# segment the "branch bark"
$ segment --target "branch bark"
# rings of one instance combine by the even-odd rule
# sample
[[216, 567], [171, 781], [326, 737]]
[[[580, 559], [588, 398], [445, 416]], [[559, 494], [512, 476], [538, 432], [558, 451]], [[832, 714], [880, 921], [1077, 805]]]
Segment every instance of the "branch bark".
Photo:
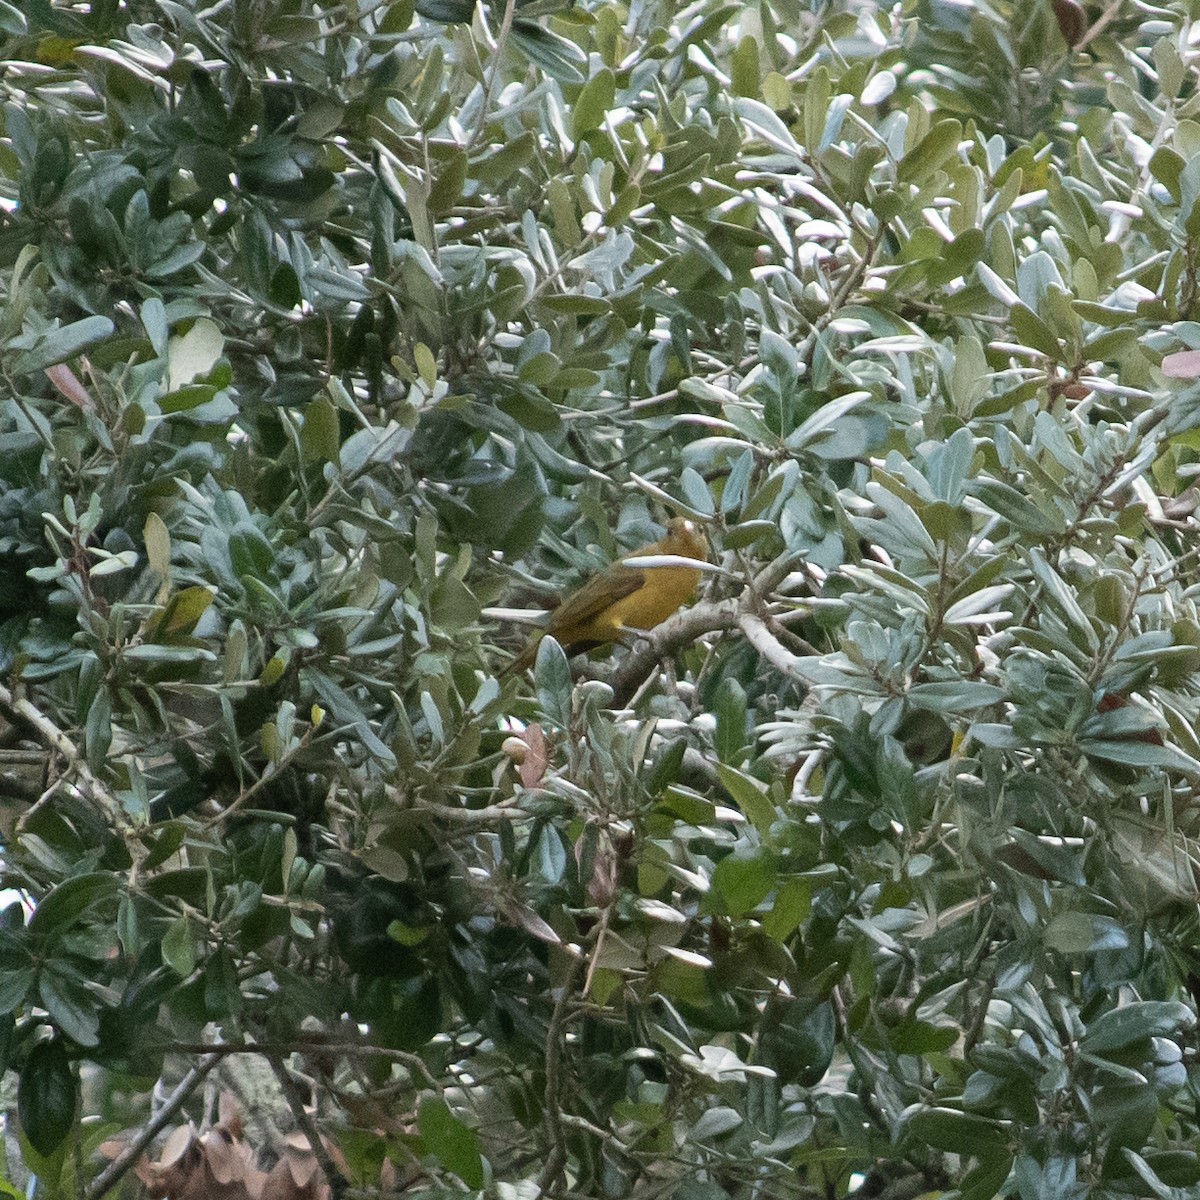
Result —
[[794, 551], [785, 551], [760, 571], [747, 584], [739, 597], [699, 603], [678, 613], [640, 637], [623, 659], [606, 678], [599, 671], [589, 677], [604, 678], [614, 690], [614, 705], [623, 706], [664, 655], [708, 633], [731, 630], [738, 627], [745, 615], [754, 613], [764, 605], [765, 600], [795, 567], [799, 557]]
[[[714, 602], [703, 602], [676, 614], [639, 638], [624, 658], [606, 679], [614, 691], [614, 705], [622, 706], [659, 661], [671, 651], [693, 642], [706, 633], [733, 629], [737, 623], [739, 601], [732, 599]], [[597, 672], [593, 677], [602, 678], [601, 672]]]
[[748, 612], [741, 614], [738, 623], [750, 643], [758, 652], [778, 669], [786, 674], [795, 676], [801, 674], [800, 668], [805, 660], [787, 649], [771, 631], [766, 621], [756, 614]]
[[305, 1107], [304, 1098], [280, 1055], [267, 1053], [266, 1057], [274, 1073], [298, 1127], [305, 1137], [327, 1182], [334, 1200], [341, 1200], [349, 1184], [333, 1160], [315, 1123]]
[[83, 758], [79, 748], [53, 721], [28, 700], [17, 696], [7, 687], [0, 685], [0, 711], [11, 722], [27, 730], [40, 742], [67, 762], [68, 769], [79, 792], [98, 806], [116, 829], [124, 835], [134, 834], [133, 826], [119, 801], [93, 773]]
[[187, 1073], [156, 1114], [120, 1154], [100, 1172], [83, 1193], [84, 1200], [98, 1200], [115, 1187], [129, 1170], [134, 1167], [148, 1146], [173, 1118], [195, 1089], [222, 1059], [222, 1054], [214, 1053], [205, 1056]]

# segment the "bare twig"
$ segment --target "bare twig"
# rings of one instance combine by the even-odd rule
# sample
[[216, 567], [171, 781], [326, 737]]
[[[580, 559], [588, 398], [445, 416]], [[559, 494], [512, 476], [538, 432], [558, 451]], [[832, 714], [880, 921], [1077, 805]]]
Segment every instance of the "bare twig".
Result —
[[280, 772], [308, 747], [311, 743], [316, 726], [310, 725], [301, 736], [281, 757], [278, 762], [274, 762], [248, 787], [241, 791], [236, 798], [208, 821], [203, 827], [206, 832], [225, 821], [236, 812], [246, 806], [249, 801], [270, 782], [278, 778]]
[[315, 1123], [305, 1107], [304, 1098], [280, 1055], [272, 1053], [265, 1056], [275, 1075], [299, 1130], [303, 1133], [330, 1188], [334, 1200], [341, 1200], [349, 1183], [335, 1164]]
[[[111, 792], [92, 772], [83, 758], [79, 749], [53, 721], [28, 700], [14, 695], [8, 688], [0, 684], [0, 712], [11, 722], [27, 730], [42, 743], [66, 761], [74, 785], [81, 794], [99, 806], [117, 830], [123, 834], [133, 834], [133, 826], [119, 801]], [[23, 824], [34, 810], [30, 809], [18, 824]]]
[[120, 1154], [101, 1171], [83, 1193], [84, 1200], [98, 1200], [115, 1187], [123, 1177], [140, 1159], [146, 1148], [174, 1117], [195, 1089], [221, 1060], [221, 1054], [212, 1053], [206, 1055], [190, 1069], [156, 1114]]
[[581, 964], [580, 959], [573, 959], [570, 964], [548, 1026], [545, 1060], [545, 1126], [551, 1145], [547, 1160], [538, 1180], [538, 1196], [545, 1195], [558, 1179], [567, 1161], [567, 1154], [562, 1115], [560, 1111], [562, 1054], [567, 1006], [573, 995]]
[[1113, 0], [1100, 16], [1091, 26], [1073, 48], [1077, 52], [1085, 49], [1090, 42], [1095, 39], [1123, 8], [1123, 0]]
[[779, 640], [760, 616], [747, 612], [740, 615], [738, 623], [750, 643], [758, 652], [778, 669], [786, 674], [795, 676], [801, 674], [800, 669], [805, 660], [787, 649]]
[[488, 114], [495, 88], [496, 79], [502, 68], [502, 62], [507, 41], [512, 27], [517, 0], [505, 0], [501, 23], [497, 34], [492, 66], [492, 70], [486, 74], [483, 94], [481, 98], [479, 119], [466, 145], [467, 154], [479, 143], [487, 126]]
[[479, 808], [469, 808], [439, 804], [422, 800], [412, 804], [400, 803], [401, 791], [395, 788], [388, 788], [388, 797], [404, 812], [438, 818], [459, 825], [489, 824], [504, 820], [520, 820], [530, 815], [516, 804], [516, 798]]
[[351, 1058], [358, 1056], [372, 1056], [388, 1059], [401, 1065], [420, 1077], [433, 1090], [440, 1090], [440, 1085], [419, 1055], [393, 1048], [380, 1046], [364, 1041], [309, 1036], [284, 1042], [269, 1042], [224, 1043], [212, 1045], [194, 1045], [186, 1043], [173, 1043], [173, 1049], [181, 1053], [207, 1053], [221, 1057], [240, 1055], [286, 1055], [294, 1052], [303, 1055], [345, 1056]]

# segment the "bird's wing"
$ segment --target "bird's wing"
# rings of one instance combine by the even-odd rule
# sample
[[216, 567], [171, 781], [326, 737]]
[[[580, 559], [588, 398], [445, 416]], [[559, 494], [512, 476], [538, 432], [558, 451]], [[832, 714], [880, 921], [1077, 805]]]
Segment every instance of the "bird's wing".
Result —
[[643, 571], [614, 563], [589, 579], [551, 613], [548, 628], [551, 633], [569, 626], [584, 624], [618, 601], [630, 595], [643, 585], [645, 576]]

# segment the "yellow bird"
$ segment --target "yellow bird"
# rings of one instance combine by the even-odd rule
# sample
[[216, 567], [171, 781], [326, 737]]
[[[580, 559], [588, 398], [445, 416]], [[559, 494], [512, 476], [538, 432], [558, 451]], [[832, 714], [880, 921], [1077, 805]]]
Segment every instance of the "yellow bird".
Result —
[[[702, 572], [685, 566], [631, 567], [619, 560], [600, 570], [550, 613], [547, 625], [509, 666], [506, 671], [521, 671], [533, 664], [541, 637], [548, 633], [554, 636], [568, 654], [580, 653], [606, 643], [620, 640], [627, 630], [649, 630], [662, 623], [693, 596]], [[670, 518], [664, 537], [633, 552], [629, 557], [669, 555], [703, 561], [707, 559], [708, 544], [704, 534], [693, 521], [683, 518]]]

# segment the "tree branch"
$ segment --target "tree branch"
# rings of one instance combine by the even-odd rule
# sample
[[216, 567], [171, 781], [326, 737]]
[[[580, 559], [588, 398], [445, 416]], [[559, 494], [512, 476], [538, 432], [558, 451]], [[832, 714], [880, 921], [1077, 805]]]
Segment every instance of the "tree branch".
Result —
[[[0, 711], [9, 721], [26, 729], [39, 741], [65, 760], [79, 792], [100, 807], [115, 828], [124, 835], [134, 834], [133, 826], [119, 801], [101, 781], [97, 779], [82, 757], [79, 749], [55, 723], [28, 700], [14, 695], [7, 687], [0, 685]], [[32, 808], [18, 822], [19, 827], [28, 817]]]
[[749, 580], [739, 597], [698, 603], [678, 613], [639, 637], [626, 656], [605, 679], [601, 672], [585, 673], [585, 677], [604, 678], [614, 690], [614, 704], [623, 706], [658, 662], [667, 654], [679, 647], [693, 642], [706, 633], [731, 630], [739, 625], [743, 615], [760, 607], [764, 600], [791, 572], [800, 557], [795, 551], [789, 550], [780, 555]]
[[101, 1171], [83, 1193], [84, 1200], [98, 1200], [119, 1183], [122, 1178], [138, 1161], [147, 1147], [174, 1117], [190, 1095], [222, 1058], [221, 1054], [214, 1053], [206, 1055], [190, 1069], [156, 1114], [120, 1154]]
[[468, 808], [422, 801], [413, 804], [401, 803], [403, 792], [399, 788], [387, 787], [387, 795], [400, 811], [417, 816], [426, 816], [444, 820], [456, 825], [486, 825], [505, 820], [521, 820], [531, 815], [517, 805], [516, 798], [480, 808]]
[[333, 1200], [340, 1200], [349, 1184], [334, 1162], [315, 1123], [305, 1107], [304, 1098], [280, 1055], [271, 1053], [265, 1056], [274, 1073], [298, 1127], [305, 1137], [330, 1188]]
[[581, 963], [579, 959], [572, 959], [559, 996], [556, 1000], [548, 1027], [545, 1060], [545, 1126], [551, 1145], [547, 1160], [538, 1180], [538, 1195], [543, 1196], [555, 1183], [567, 1162], [567, 1153], [561, 1111], [561, 1064], [568, 1002], [573, 994]]
[[751, 645], [765, 658], [783, 673], [793, 676], [802, 676], [801, 666], [806, 659], [793, 653], [784, 646], [770, 629], [764, 619], [753, 613], [745, 612], [739, 618], [738, 623]]
[[[606, 679], [615, 692], [614, 701], [619, 707], [663, 657], [675, 649], [693, 642], [706, 633], [733, 629], [737, 623], [739, 603], [733, 599], [712, 602], [702, 602], [678, 613], [638, 638], [628, 653]], [[600, 671], [589, 677], [605, 678]]]

